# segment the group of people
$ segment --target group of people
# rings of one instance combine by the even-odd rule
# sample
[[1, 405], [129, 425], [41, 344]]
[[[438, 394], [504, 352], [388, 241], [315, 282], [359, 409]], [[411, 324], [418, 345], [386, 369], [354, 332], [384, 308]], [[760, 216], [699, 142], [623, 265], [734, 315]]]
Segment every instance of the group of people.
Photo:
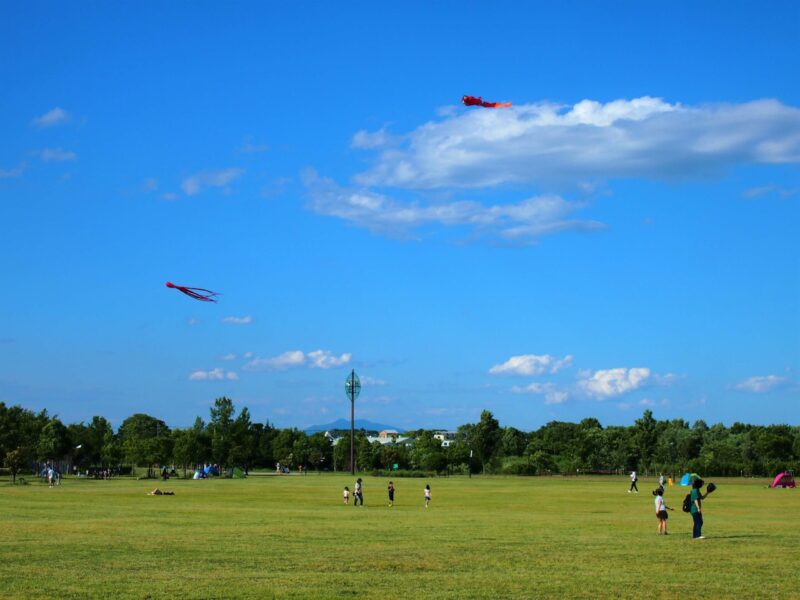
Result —
[[[353, 496], [354, 500], [353, 505], [358, 507], [359, 503], [363, 507], [364, 503], [363, 492], [363, 482], [361, 477], [356, 480], [353, 492]], [[392, 481], [389, 481], [387, 489], [389, 503], [389, 507], [394, 507], [395, 487]], [[431, 499], [431, 492], [430, 485], [426, 484], [424, 491], [425, 508], [429, 507]], [[345, 505], [349, 504], [350, 494], [349, 486], [345, 486], [343, 492], [343, 502]]]
[[[713, 489], [713, 484], [709, 484], [708, 492], [704, 495], [701, 490], [704, 484], [703, 480], [699, 477], [692, 480], [692, 487], [689, 497], [690, 504], [689, 511], [693, 520], [693, 531], [692, 535], [693, 539], [704, 539], [702, 532], [703, 523], [702, 506], [702, 502]], [[675, 509], [667, 506], [664, 499], [664, 475], [659, 476], [659, 486], [652, 493], [655, 498], [654, 502], [655, 506], [655, 512], [658, 519], [658, 535], [668, 535], [667, 529], [668, 511], [672, 511]], [[631, 474], [632, 488], [636, 487], [636, 471]], [[638, 488], [634, 491], [638, 494]]]

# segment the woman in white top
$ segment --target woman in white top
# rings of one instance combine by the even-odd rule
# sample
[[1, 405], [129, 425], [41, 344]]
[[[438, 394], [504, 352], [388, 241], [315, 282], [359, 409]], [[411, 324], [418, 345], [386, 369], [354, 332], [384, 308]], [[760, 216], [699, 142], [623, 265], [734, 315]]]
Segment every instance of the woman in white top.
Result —
[[663, 498], [664, 489], [660, 487], [652, 492], [655, 497], [655, 509], [656, 515], [659, 521], [658, 528], [658, 534], [662, 534], [667, 535], [667, 523], [668, 515], [667, 510], [674, 510], [666, 505]]

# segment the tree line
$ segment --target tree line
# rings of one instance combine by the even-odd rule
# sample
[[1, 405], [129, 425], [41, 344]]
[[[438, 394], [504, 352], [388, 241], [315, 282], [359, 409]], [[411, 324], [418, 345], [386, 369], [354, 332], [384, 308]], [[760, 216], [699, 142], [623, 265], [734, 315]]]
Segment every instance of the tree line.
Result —
[[[787, 425], [707, 424], [700, 419], [691, 424], [682, 419], [658, 421], [648, 409], [632, 426], [602, 426], [597, 419], [587, 418], [577, 423], [553, 421], [529, 433], [510, 426], [502, 427], [492, 413], [484, 409], [478, 422], [460, 425], [446, 447], [433, 430], [406, 431], [409, 441], [385, 445], [369, 440], [367, 430], [356, 431], [355, 446], [357, 468], [361, 471], [401, 470], [446, 473], [490, 473], [527, 475], [625, 472], [630, 470], [678, 474], [689, 471], [718, 476], [769, 476], [785, 469], [797, 470], [800, 460], [800, 427]], [[115, 432], [107, 418], [95, 415], [89, 423], [66, 424], [45, 410], [37, 412], [0, 402], [0, 456], [13, 476], [52, 461], [84, 469], [110, 467], [175, 465], [185, 472], [199, 465], [214, 464], [222, 467], [273, 468], [277, 462], [292, 468], [326, 471], [349, 470], [349, 431], [332, 432], [341, 435], [341, 443], [333, 445], [325, 432], [309, 435], [294, 428], [279, 429], [268, 423], [254, 423], [246, 406], [238, 412], [231, 398], [216, 398], [206, 422], [198, 416], [190, 428], [171, 428], [159, 418], [140, 413], [129, 416]]]

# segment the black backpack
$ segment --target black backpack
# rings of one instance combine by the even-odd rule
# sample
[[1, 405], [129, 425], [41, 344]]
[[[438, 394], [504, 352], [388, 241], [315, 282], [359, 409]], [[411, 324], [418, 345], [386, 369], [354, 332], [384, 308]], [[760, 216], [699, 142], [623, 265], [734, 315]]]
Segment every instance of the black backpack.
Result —
[[690, 493], [685, 496], [682, 507], [683, 512], [687, 513], [691, 512], [692, 501], [691, 497], [691, 493]]

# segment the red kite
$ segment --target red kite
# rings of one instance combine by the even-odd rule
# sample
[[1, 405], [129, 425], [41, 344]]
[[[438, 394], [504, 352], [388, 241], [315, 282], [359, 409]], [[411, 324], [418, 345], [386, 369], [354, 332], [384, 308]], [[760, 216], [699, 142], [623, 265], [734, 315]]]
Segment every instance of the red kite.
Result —
[[466, 106], [479, 106], [489, 108], [505, 108], [513, 106], [510, 102], [506, 103], [493, 102], [489, 102], [483, 101], [481, 97], [477, 97], [464, 95], [462, 98], [462, 103]]
[[195, 288], [177, 285], [174, 284], [168, 281], [165, 287], [177, 289], [183, 293], [195, 299], [207, 302], [216, 302], [215, 296], [219, 295], [215, 292], [200, 288]]

